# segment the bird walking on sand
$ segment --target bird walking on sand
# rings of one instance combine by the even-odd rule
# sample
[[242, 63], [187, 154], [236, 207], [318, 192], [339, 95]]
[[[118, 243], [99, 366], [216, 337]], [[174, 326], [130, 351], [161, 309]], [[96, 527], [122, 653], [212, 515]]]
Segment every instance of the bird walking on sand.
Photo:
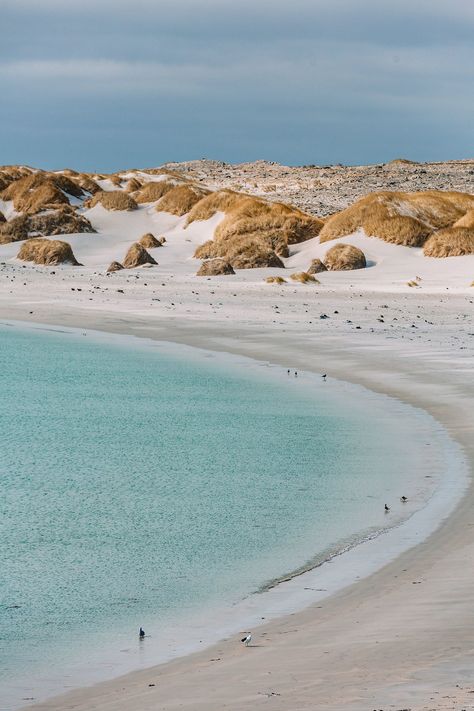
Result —
[[403, 503], [406, 503], [408, 501], [407, 497], [403, 495], [403, 496], [400, 497], [400, 501]]
[[142, 639], [145, 637], [145, 632], [143, 628], [141, 627], [140, 626], [139, 633], [139, 638]]
[[390, 508], [386, 503], [384, 507], [386, 513], [388, 513], [390, 510]]
[[324, 374], [321, 376], [323, 380], [326, 380], [327, 376], [327, 374]]
[[241, 642], [245, 644], [246, 647], [248, 647], [252, 639], [252, 634], [250, 633], [249, 632], [246, 636], [241, 639]]

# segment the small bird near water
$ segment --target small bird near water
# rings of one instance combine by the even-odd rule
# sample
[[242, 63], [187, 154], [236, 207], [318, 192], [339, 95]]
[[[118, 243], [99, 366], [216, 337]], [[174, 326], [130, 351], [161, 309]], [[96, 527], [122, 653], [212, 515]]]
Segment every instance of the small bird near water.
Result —
[[142, 639], [145, 637], [145, 632], [143, 628], [141, 627], [140, 626], [139, 633], [139, 638]]
[[388, 513], [390, 510], [390, 508], [386, 503], [384, 507], [386, 513]]
[[321, 376], [323, 380], [326, 380], [327, 376], [327, 374], [324, 374]]
[[248, 647], [252, 639], [252, 634], [250, 633], [249, 632], [246, 636], [241, 639], [241, 642], [247, 647]]
[[403, 495], [403, 496], [400, 497], [400, 501], [403, 503], [406, 503], [408, 501], [407, 497]]

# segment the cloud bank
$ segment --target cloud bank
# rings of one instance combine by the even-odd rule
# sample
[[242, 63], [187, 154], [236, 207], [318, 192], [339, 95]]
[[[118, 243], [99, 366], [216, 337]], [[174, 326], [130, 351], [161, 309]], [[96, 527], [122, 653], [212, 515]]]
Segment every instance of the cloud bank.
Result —
[[2, 162], [26, 162], [47, 167], [70, 165], [87, 169], [111, 170], [126, 165], [149, 165], [206, 156], [234, 162], [262, 158], [290, 163], [381, 162], [401, 155], [421, 160], [469, 157], [473, 142], [474, 4], [469, 0], [421, 0], [417, 2], [361, 0], [295, 0], [291, 3], [242, 0], [237, 4], [223, 0], [134, 0], [83, 0], [79, 3], [56, 0], [3, 0], [0, 66]]

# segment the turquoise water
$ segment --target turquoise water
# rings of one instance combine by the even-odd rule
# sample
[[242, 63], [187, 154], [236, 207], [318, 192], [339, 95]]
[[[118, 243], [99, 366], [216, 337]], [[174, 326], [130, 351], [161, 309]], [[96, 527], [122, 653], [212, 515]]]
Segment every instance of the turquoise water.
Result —
[[[0, 324], [0, 709], [11, 709], [27, 698], [36, 698], [125, 670], [112, 653], [126, 652], [141, 623], [148, 629], [170, 630], [219, 606], [231, 605], [273, 581], [387, 524], [382, 504], [407, 491], [414, 500], [422, 496], [422, 477], [432, 470], [433, 461], [425, 452], [430, 430], [422, 416], [407, 415], [402, 405], [369, 394], [365, 396], [309, 376], [288, 377], [285, 369], [241, 364], [200, 353], [134, 342], [109, 341], [80, 333], [21, 329]], [[88, 660], [100, 646], [108, 651], [103, 668], [87, 669]], [[131, 668], [144, 662], [132, 656]], [[177, 650], [179, 639], [166, 644]]]

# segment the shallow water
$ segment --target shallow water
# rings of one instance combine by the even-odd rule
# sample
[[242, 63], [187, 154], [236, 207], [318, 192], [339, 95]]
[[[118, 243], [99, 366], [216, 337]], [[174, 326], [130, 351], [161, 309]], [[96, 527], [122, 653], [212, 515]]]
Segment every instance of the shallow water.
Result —
[[[124, 671], [110, 650], [127, 655], [133, 642], [130, 668], [151, 661], [135, 650], [138, 625], [161, 632], [168, 651], [177, 651], [180, 643], [166, 632], [230, 605], [296, 570], [317, 562], [387, 524], [384, 501], [393, 502], [391, 523], [423, 503], [440, 473], [439, 457], [429, 417], [394, 400], [301, 374], [297, 379], [282, 369], [235, 361], [188, 349], [67, 332], [21, 329], [0, 324], [0, 543], [0, 709], [12, 709], [22, 701]], [[402, 492], [410, 495], [410, 508], [402, 508], [397, 500]]]

